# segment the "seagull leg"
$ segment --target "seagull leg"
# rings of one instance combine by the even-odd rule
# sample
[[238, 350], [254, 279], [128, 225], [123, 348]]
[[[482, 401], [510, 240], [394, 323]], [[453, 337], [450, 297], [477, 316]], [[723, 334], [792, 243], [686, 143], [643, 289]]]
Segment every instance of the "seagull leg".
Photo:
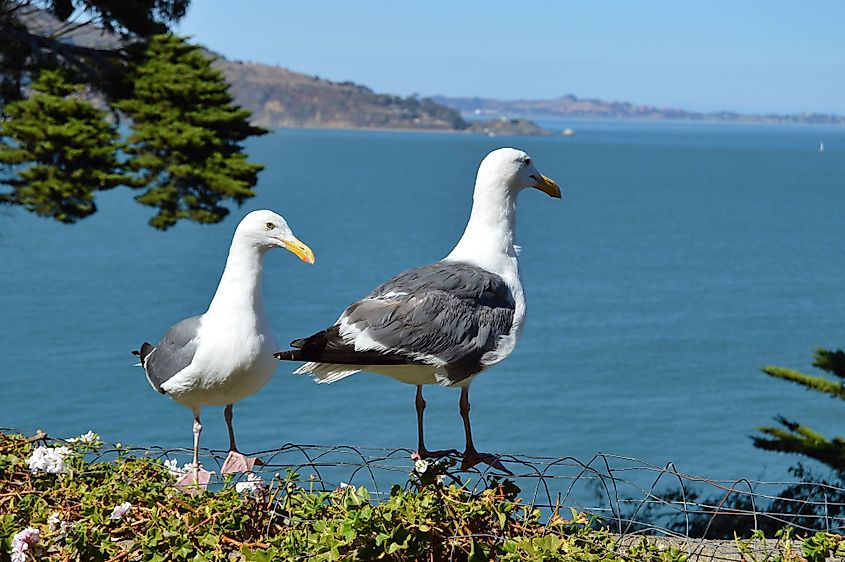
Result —
[[226, 422], [227, 426], [228, 434], [230, 442], [229, 451], [237, 451], [236, 443], [235, 438], [233, 427], [233, 404], [228, 404], [224, 409], [224, 418]]
[[224, 410], [224, 416], [227, 426], [230, 442], [229, 452], [225, 461], [221, 469], [223, 475], [233, 474], [241, 472], [250, 472], [256, 464], [259, 465], [264, 464], [257, 458], [246, 457], [237, 450], [232, 422], [233, 416], [233, 404], [228, 404]]
[[461, 470], [465, 471], [482, 462], [509, 475], [514, 474], [509, 470], [500, 462], [496, 456], [485, 453], [479, 453], [475, 448], [472, 439], [471, 426], [469, 417], [470, 407], [468, 396], [469, 389], [466, 387], [461, 388], [460, 405], [460, 412], [463, 419], [466, 437], [466, 448], [461, 466]]
[[196, 411], [193, 426], [194, 441], [193, 456], [193, 463], [189, 469], [177, 482], [175, 486], [177, 489], [190, 494], [195, 494], [207, 489], [211, 473], [203, 469], [198, 460], [199, 442], [202, 427], [198, 413]]
[[412, 460], [419, 460], [431, 458], [439, 458], [451, 455], [459, 455], [460, 453], [454, 449], [447, 450], [429, 451], [425, 448], [424, 441], [423, 416], [426, 403], [423, 397], [422, 385], [417, 385], [415, 406], [416, 406], [418, 429], [418, 447], [416, 452], [411, 455]]

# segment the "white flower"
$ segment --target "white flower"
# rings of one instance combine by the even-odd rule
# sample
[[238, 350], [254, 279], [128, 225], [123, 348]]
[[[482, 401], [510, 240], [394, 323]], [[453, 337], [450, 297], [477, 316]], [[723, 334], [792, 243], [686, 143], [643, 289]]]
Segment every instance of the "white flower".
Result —
[[100, 436], [91, 430], [88, 431], [88, 432], [77, 437], [67, 439], [68, 442], [75, 443], [88, 444], [92, 444], [100, 440]]
[[27, 552], [36, 545], [40, 537], [40, 530], [30, 527], [14, 535], [12, 541], [11, 562], [25, 562], [27, 556]]
[[239, 493], [243, 493], [255, 496], [259, 496], [267, 489], [267, 485], [260, 476], [250, 471], [247, 475], [247, 480], [242, 482], [238, 482], [235, 486], [236, 491]]
[[180, 478], [188, 472], [190, 465], [186, 463], [183, 467], [179, 468], [178, 463], [176, 459], [170, 459], [163, 462], [164, 466], [168, 469], [171, 475], [178, 480]]
[[61, 538], [65, 536], [67, 532], [67, 528], [71, 526], [71, 524], [67, 522], [61, 520], [60, 514], [57, 512], [53, 512], [50, 516], [47, 521], [49, 527], [49, 531], [54, 532], [59, 530]]
[[115, 507], [109, 517], [110, 520], [118, 520], [122, 519], [125, 514], [129, 511], [132, 506], [130, 502], [125, 502]]
[[66, 473], [65, 461], [71, 454], [71, 450], [67, 447], [63, 446], [59, 447], [50, 447], [40, 446], [34, 449], [27, 461], [30, 471], [34, 473], [43, 472], [54, 474]]
[[419, 474], [425, 473], [429, 466], [429, 462], [423, 459], [418, 459], [420, 460], [415, 461], [414, 467], [414, 471]]
[[348, 491], [355, 493], [357, 488], [355, 486], [345, 482], [340, 482], [338, 486], [334, 491], [338, 493], [342, 493]]

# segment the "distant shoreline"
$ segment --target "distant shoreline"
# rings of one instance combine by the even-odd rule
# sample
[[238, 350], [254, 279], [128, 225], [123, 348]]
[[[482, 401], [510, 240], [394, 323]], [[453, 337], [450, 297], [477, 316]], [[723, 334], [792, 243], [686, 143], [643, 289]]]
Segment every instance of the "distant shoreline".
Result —
[[809, 128], [833, 130], [837, 132], [845, 132], [845, 126], [832, 124], [800, 123], [733, 122], [729, 121], [694, 120], [664, 120], [644, 119], [598, 118], [578, 117], [569, 119], [560, 118], [561, 124], [552, 128], [545, 126], [542, 118], [530, 119], [551, 134], [543, 136], [514, 133], [497, 133], [490, 135], [477, 131], [448, 129], [384, 127], [306, 126], [282, 126], [268, 127], [273, 131], [303, 131], [401, 133], [449, 135], [486, 136], [491, 138], [502, 137], [520, 136], [544, 138], [564, 138], [561, 131], [565, 128], [573, 128], [576, 138], [579, 131], [577, 125], [598, 124], [621, 124], [667, 126], [675, 127], [702, 126], [722, 127], [727, 126], [744, 127], [775, 127], [792, 129]]
[[[274, 131], [280, 130], [301, 131], [327, 131], [350, 132], [405, 133], [423, 134], [425, 133], [449, 135], [455, 135], [478, 136], [483, 137], [488, 135], [480, 131], [468, 130], [425, 128], [378, 127], [350, 127], [340, 126], [336, 127], [324, 126], [276, 126], [274, 127], [267, 127]], [[556, 136], [552, 130], [552, 135], [530, 135], [515, 133], [495, 133], [492, 137], [507, 136], [539, 136], [546, 139], [550, 136]]]
[[580, 123], [628, 123], [683, 126], [690, 125], [735, 126], [788, 127], [812, 127], [845, 130], [845, 123], [784, 122], [754, 121], [739, 121], [708, 119], [692, 119], [656, 118], [652, 119], [632, 117], [628, 118], [620, 117], [588, 117], [584, 116], [572, 117], [526, 116], [525, 119], [529, 119], [538, 124], [547, 123], [551, 121], [560, 121], [561, 126]]
[[434, 95], [430, 98], [437, 103], [458, 111], [465, 117], [470, 116], [474, 118], [520, 117], [534, 120], [582, 118], [599, 119], [640, 119], [648, 121], [689, 121], [784, 125], [801, 124], [845, 126], [845, 115], [808, 112], [789, 114], [761, 113], [757, 114], [732, 111], [717, 111], [705, 112], [655, 106], [625, 102], [583, 98], [568, 94], [552, 99], [524, 99], [506, 100], [478, 97], [454, 97]]

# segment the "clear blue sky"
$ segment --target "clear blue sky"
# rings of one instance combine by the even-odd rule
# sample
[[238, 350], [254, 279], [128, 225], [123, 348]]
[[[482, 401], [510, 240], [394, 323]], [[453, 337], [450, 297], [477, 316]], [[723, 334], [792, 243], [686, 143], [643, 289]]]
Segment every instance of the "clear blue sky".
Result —
[[565, 94], [704, 111], [724, 109], [745, 112], [824, 112], [845, 114], [845, 2], [837, 0], [642, 1], [458, 1], [342, 1], [193, 0], [188, 14], [177, 30], [229, 58], [274, 64], [337, 81], [352, 80], [384, 93], [541, 99]]

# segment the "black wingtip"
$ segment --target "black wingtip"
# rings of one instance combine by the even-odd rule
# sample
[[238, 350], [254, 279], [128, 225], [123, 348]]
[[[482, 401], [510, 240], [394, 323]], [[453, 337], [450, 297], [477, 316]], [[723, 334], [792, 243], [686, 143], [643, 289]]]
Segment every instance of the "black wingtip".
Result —
[[289, 351], [283, 351], [274, 353], [274, 357], [279, 360], [302, 361], [301, 351], [297, 350], [291, 350]]
[[146, 358], [155, 348], [148, 342], [144, 342], [140, 348], [140, 350], [130, 352], [134, 355], [140, 358], [142, 364]]

